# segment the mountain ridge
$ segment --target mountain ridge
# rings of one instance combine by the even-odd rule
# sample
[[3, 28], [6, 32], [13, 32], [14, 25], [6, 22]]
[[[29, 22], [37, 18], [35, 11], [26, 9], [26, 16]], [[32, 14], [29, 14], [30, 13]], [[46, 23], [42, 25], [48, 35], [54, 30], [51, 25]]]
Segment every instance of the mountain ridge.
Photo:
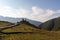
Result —
[[51, 30], [59, 30], [60, 28], [60, 17], [59, 17], [57, 18], [56, 18], [49, 20], [44, 23], [42, 23], [39, 27], [40, 29]]

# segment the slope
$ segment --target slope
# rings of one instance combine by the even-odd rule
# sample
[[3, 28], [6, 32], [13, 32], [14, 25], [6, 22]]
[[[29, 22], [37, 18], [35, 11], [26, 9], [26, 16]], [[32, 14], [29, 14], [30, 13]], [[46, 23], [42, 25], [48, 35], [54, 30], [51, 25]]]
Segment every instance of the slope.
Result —
[[50, 31], [40, 30], [40, 32], [32, 33], [27, 33], [23, 34], [25, 33], [13, 34], [0, 34], [0, 40], [60, 40], [60, 31]]
[[17, 23], [17, 26], [6, 29], [3, 30], [3, 32], [36, 32], [40, 30], [41, 29], [39, 29], [35, 26], [31, 24], [27, 21], [23, 21], [25, 20], [22, 21]]
[[5, 21], [0, 21], [0, 27], [3, 27], [12, 25], [14, 23], [12, 23]]
[[60, 30], [60, 17], [57, 18], [53, 19], [52, 19], [44, 23], [39, 26], [41, 28], [39, 29], [51, 30]]

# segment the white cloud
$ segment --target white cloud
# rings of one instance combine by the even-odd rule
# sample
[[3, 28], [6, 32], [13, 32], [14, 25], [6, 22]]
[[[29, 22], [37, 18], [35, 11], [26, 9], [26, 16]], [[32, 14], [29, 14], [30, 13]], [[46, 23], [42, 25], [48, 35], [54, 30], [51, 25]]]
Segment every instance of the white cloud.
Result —
[[30, 12], [29, 10], [23, 9], [19, 9], [19, 11], [18, 16], [21, 17], [25, 18], [29, 16]]
[[4, 7], [0, 7], [0, 15], [3, 16], [14, 17], [16, 16], [16, 10], [10, 7], [6, 6]]
[[32, 17], [31, 18], [36, 20], [41, 21], [43, 22], [48, 20], [49, 18], [47, 17], [49, 17], [55, 13], [55, 11], [49, 9], [45, 10], [37, 7], [32, 7], [32, 15], [31, 13]]
[[58, 10], [58, 13], [60, 13], [60, 10]]
[[[44, 22], [48, 20], [54, 18], [50, 16], [56, 14], [58, 14], [59, 13], [60, 15], [60, 10], [55, 10], [57, 11], [48, 9], [45, 10], [41, 8], [35, 6], [30, 9], [32, 10], [22, 9], [24, 8], [15, 9], [11, 7], [7, 6], [2, 6], [4, 7], [0, 7], [0, 15], [3, 16], [11, 17], [18, 18], [25, 17], [23, 18], [28, 18], [39, 21]], [[53, 16], [55, 17], [59, 16], [57, 15], [58, 16]], [[49, 17], [50, 17], [50, 18], [49, 19]]]
[[32, 13], [33, 11], [34, 15], [41, 14], [41, 16], [44, 12], [44, 10], [40, 8], [36, 7], [32, 7]]

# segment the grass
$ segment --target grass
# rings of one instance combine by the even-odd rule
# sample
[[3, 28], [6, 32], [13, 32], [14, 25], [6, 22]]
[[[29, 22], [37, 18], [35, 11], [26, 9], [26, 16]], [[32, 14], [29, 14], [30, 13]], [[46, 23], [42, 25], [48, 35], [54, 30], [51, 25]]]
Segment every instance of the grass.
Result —
[[2, 40], [60, 40], [60, 32], [55, 31], [57, 32], [49, 32], [45, 31], [47, 32], [41, 31], [41, 32], [29, 34], [30, 33], [26, 34], [2, 34], [0, 35], [2, 38]]
[[12, 28], [6, 29], [2, 31], [4, 32], [36, 32], [40, 30], [41, 29], [33, 28], [35, 27], [22, 23], [24, 24], [21, 24]]
[[9, 22], [0, 21], [0, 27], [3, 27], [11, 25], [11, 23]]

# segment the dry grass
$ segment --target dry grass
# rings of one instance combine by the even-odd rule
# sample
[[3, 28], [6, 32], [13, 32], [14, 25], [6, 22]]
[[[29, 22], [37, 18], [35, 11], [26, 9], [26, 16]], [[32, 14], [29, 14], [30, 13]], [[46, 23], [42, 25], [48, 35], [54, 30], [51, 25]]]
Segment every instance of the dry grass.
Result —
[[0, 21], [0, 27], [3, 27], [11, 25], [11, 23], [2, 21]]
[[15, 26], [15, 27], [4, 30], [2, 31], [5, 32], [36, 32], [40, 30], [40, 29], [35, 28], [32, 26], [25, 24], [20, 24], [19, 26]]
[[26, 34], [2, 34], [0, 35], [2, 38], [2, 40], [60, 40], [60, 32], [59, 31], [57, 32], [58, 31], [54, 32], [50, 32], [46, 31], [45, 33], [45, 31], [41, 31], [41, 32], [29, 34], [30, 33]]

